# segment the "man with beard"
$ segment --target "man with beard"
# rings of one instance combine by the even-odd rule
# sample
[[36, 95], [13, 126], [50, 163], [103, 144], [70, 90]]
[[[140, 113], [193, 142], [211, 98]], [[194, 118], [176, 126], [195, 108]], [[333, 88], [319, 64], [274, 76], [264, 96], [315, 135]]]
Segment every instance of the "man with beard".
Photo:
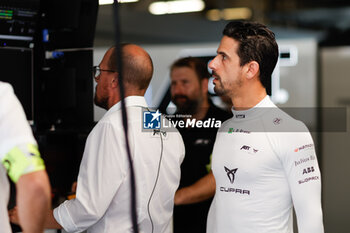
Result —
[[[68, 232], [80, 232], [87, 229], [87, 233], [119, 233], [132, 232], [132, 227], [130, 203], [131, 194], [130, 185], [131, 181], [130, 172], [125, 143], [122, 121], [119, 70], [116, 66], [117, 62], [117, 49], [113, 47], [107, 51], [98, 67], [94, 67], [94, 76], [97, 83], [95, 98], [95, 104], [108, 110], [89, 135], [86, 144], [79, 172], [76, 193], [76, 198], [65, 202], [49, 213], [46, 224], [47, 228], [63, 228]], [[179, 184], [180, 174], [180, 165], [184, 157], [184, 147], [181, 136], [177, 131], [165, 134], [153, 131], [143, 131], [143, 121], [142, 117], [148, 110], [144, 95], [152, 77], [153, 71], [152, 61], [147, 52], [140, 47], [132, 44], [124, 44], [122, 47], [123, 83], [125, 91], [125, 103], [128, 116], [128, 135], [135, 174], [136, 192], [137, 221], [141, 232], [170, 233], [173, 208], [174, 196]]]
[[267, 95], [266, 88], [278, 59], [279, 53], [274, 33], [264, 25], [255, 22], [243, 21], [232, 21], [226, 25], [216, 56], [209, 64], [214, 78], [215, 92], [229, 96], [233, 104], [233, 117], [225, 122], [221, 127], [216, 139], [213, 151], [212, 168], [216, 184], [216, 193], [208, 214], [207, 233], [293, 233], [293, 206], [295, 211], [299, 233], [324, 233], [321, 203], [321, 177], [314, 146], [312, 138], [306, 126], [301, 122], [294, 119], [277, 107]]
[[[215, 192], [215, 181], [210, 169], [210, 158], [217, 131], [215, 127], [202, 128], [194, 127], [182, 128], [178, 128], [184, 140], [186, 152], [184, 161], [181, 166], [181, 177], [179, 189], [176, 193], [175, 197], [174, 218], [174, 233], [202, 233], [206, 232], [206, 221], [208, 212], [212, 198]], [[231, 116], [229, 113], [218, 108], [209, 100], [208, 91], [208, 81], [209, 75], [206, 63], [198, 58], [186, 57], [175, 61], [171, 68], [171, 92], [172, 100], [177, 108], [176, 114], [180, 119], [177, 116], [176, 120], [193, 120], [200, 121], [213, 120], [222, 122]]]

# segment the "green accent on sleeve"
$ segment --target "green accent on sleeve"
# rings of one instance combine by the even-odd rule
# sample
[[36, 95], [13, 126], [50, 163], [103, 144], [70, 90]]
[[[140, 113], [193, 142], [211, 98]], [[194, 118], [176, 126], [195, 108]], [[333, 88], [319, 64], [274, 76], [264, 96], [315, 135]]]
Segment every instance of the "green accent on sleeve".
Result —
[[210, 160], [209, 164], [206, 165], [207, 172], [209, 173], [211, 171], [212, 157], [212, 153], [210, 156]]
[[32, 144], [28, 144], [22, 147], [17, 146], [12, 149], [5, 155], [1, 161], [6, 169], [11, 180], [16, 183], [21, 176], [28, 173], [46, 169], [43, 161], [38, 150], [37, 146]]

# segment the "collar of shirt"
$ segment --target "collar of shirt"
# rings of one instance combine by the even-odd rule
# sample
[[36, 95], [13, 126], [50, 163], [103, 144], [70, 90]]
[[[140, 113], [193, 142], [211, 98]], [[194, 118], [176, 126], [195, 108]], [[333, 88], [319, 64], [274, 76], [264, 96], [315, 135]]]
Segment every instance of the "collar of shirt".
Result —
[[277, 108], [275, 104], [271, 101], [269, 96], [267, 94], [257, 105], [247, 110], [241, 111], [235, 111], [233, 106], [231, 110], [233, 114], [233, 115], [232, 119], [235, 121], [242, 121], [255, 118], [260, 116], [266, 112], [268, 110], [272, 108]]
[[[148, 106], [144, 97], [145, 96], [129, 96], [125, 98], [125, 105], [126, 107], [135, 106], [147, 108]], [[121, 108], [121, 101], [120, 101], [114, 105], [106, 112], [105, 117], [116, 111], [120, 110]]]

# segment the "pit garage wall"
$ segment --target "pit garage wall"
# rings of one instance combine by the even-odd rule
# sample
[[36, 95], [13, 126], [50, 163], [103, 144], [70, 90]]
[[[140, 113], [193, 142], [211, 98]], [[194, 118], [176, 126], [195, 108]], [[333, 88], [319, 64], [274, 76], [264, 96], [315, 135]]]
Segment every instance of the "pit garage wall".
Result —
[[346, 233], [350, 232], [350, 176], [350, 140], [349, 121], [350, 91], [350, 76], [349, 72], [350, 62], [350, 47], [327, 47], [320, 49], [321, 94], [321, 99], [322, 107], [346, 107], [346, 119], [347, 125], [346, 132], [334, 133], [328, 132], [322, 133], [322, 166], [323, 172], [322, 176], [323, 182], [323, 204], [324, 214], [325, 232], [334, 233]]

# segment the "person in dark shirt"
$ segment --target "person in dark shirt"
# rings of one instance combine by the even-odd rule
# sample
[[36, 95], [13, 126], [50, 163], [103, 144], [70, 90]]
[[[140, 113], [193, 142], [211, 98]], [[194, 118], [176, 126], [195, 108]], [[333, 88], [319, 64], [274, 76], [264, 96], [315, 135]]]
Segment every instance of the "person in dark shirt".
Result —
[[202, 233], [206, 232], [206, 224], [207, 216], [212, 199], [215, 193], [215, 181], [210, 169], [210, 165], [211, 155], [216, 136], [217, 130], [221, 123], [232, 116], [229, 112], [223, 110], [215, 106], [209, 98], [208, 91], [208, 84], [209, 74], [206, 63], [198, 58], [186, 57], [175, 61], [171, 67], [171, 95], [173, 103], [177, 106], [176, 116], [176, 120], [193, 121], [192, 120], [205, 122], [210, 127], [177, 127], [182, 136], [186, 151], [185, 158], [181, 166], [181, 176], [179, 188], [175, 195], [174, 220], [174, 233]]

